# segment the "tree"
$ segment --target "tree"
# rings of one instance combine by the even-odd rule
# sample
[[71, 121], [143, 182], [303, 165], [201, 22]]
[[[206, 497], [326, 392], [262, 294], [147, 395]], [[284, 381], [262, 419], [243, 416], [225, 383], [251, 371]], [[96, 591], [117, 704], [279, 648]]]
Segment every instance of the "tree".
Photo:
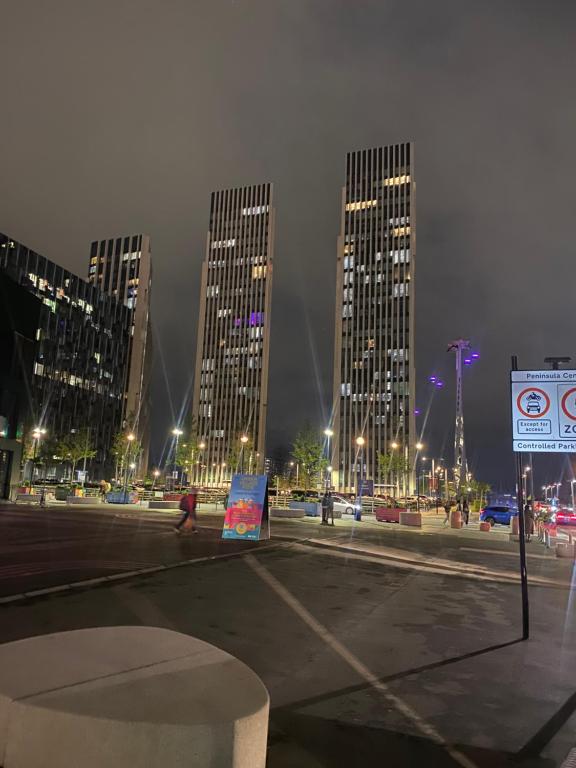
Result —
[[405, 485], [404, 481], [407, 474], [410, 470], [409, 462], [401, 448], [387, 453], [378, 453], [378, 466], [380, 476], [385, 479], [387, 485], [393, 485], [395, 489], [399, 489], [400, 485]]
[[311, 485], [319, 480], [321, 475], [326, 469], [328, 462], [324, 455], [324, 444], [315, 431], [308, 427], [306, 427], [298, 433], [293, 444], [292, 455], [299, 468], [299, 474], [304, 490], [310, 489]]
[[83, 459], [91, 459], [96, 455], [96, 451], [93, 446], [91, 431], [88, 427], [73, 431], [59, 439], [57, 446], [57, 453], [65, 461], [71, 462], [71, 474], [73, 480], [76, 464]]
[[115, 437], [110, 452], [115, 458], [115, 473], [116, 479], [120, 478], [129, 464], [135, 462], [141, 451], [141, 446], [140, 442], [135, 436], [133, 440], [128, 439], [129, 435], [134, 434], [126, 430], [120, 430]]

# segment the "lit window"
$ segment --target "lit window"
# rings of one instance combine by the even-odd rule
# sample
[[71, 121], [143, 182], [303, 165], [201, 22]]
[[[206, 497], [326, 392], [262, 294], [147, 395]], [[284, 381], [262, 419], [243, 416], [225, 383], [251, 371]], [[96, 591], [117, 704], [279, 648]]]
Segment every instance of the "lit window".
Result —
[[354, 256], [345, 256], [344, 258], [344, 262], [343, 267], [344, 265], [344, 270], [352, 269], [354, 265]]
[[342, 315], [343, 319], [347, 318], [351, 318], [353, 314], [353, 308], [351, 304], [345, 304], [343, 307], [342, 311]]
[[405, 184], [410, 182], [410, 174], [403, 174], [398, 176], [386, 178], [383, 181], [383, 186], [395, 186]]
[[349, 254], [354, 252], [354, 246], [352, 245], [345, 245], [344, 248], [344, 254]]
[[207, 291], [207, 296], [208, 298], [212, 298], [218, 296], [219, 292], [219, 286], [215, 285], [217, 286], [208, 286]]
[[44, 375], [44, 365], [40, 363], [35, 363], [34, 368], [34, 372], [35, 374], [40, 376]]
[[267, 267], [265, 266], [254, 266], [252, 272], [252, 278], [255, 279], [261, 279], [265, 277], [266, 275]]
[[393, 236], [398, 237], [400, 237], [405, 235], [409, 235], [411, 230], [411, 229], [409, 225], [407, 226], [402, 226], [393, 228], [392, 232]]
[[262, 205], [260, 206], [256, 206], [245, 208], [244, 207], [241, 214], [245, 216], [262, 214], [268, 212], [268, 205]]
[[236, 243], [236, 238], [232, 238], [227, 240], [214, 241], [211, 245], [212, 249], [216, 249], [226, 247], [233, 247]]
[[351, 202], [347, 203], [345, 207], [346, 211], [354, 211], [363, 210], [377, 206], [378, 202], [377, 200], [366, 200], [362, 201]]
[[351, 394], [351, 383], [342, 383], [341, 386], [341, 395], [344, 396], [350, 396]]

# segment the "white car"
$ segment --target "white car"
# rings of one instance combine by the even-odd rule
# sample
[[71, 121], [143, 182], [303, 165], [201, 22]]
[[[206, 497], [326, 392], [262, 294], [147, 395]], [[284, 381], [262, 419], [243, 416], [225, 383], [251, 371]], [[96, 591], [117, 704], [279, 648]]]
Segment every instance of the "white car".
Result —
[[351, 501], [343, 497], [336, 495], [332, 496], [334, 503], [334, 510], [335, 516], [337, 515], [341, 516], [343, 514], [354, 515], [355, 512], [360, 509], [360, 505], [355, 501]]

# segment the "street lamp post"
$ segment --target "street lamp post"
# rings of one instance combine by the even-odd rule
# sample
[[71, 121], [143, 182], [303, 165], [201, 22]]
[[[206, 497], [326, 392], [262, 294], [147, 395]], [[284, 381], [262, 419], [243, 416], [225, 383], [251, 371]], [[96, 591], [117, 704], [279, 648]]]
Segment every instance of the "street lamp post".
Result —
[[570, 481], [571, 490], [571, 494], [572, 510], [575, 511], [575, 502], [574, 485], [576, 482], [575, 478]]
[[176, 471], [176, 479], [180, 485], [180, 474], [178, 469], [177, 460], [179, 441], [180, 436], [183, 434], [183, 430], [177, 427], [172, 430], [172, 434], [175, 436], [174, 461], [173, 467]]
[[244, 474], [244, 453], [245, 447], [249, 440], [249, 438], [247, 435], [243, 434], [240, 439], [241, 445], [240, 461], [241, 465], [241, 474]]
[[153, 472], [153, 478], [152, 489], [150, 490], [154, 490], [155, 486], [155, 485], [160, 474], [160, 471], [157, 469], [156, 468]]
[[[326, 459], [329, 463], [331, 461], [330, 448], [331, 439], [334, 433], [331, 428], [327, 428], [324, 430], [324, 434], [326, 437], [326, 445], [327, 447], [326, 454], [327, 452]], [[331, 468], [328, 472], [327, 468], [326, 486], [326, 490], [328, 490], [331, 483]]]
[[37, 454], [37, 450], [39, 442], [42, 438], [46, 434], [47, 430], [40, 427], [36, 427], [33, 432], [33, 453], [32, 464], [30, 474], [30, 487], [32, 487], [33, 481], [33, 477]]
[[126, 499], [127, 499], [128, 472], [128, 458], [130, 446], [135, 439], [135, 435], [132, 433], [127, 434], [127, 444], [125, 453], [124, 458], [124, 478], [123, 499], [123, 503], [127, 503]]
[[358, 490], [358, 504], [359, 508], [357, 512], [357, 519], [361, 520], [362, 499], [364, 475], [364, 456], [365, 438], [359, 435], [356, 439], [356, 444], [358, 448], [359, 462], [359, 475], [357, 492]]

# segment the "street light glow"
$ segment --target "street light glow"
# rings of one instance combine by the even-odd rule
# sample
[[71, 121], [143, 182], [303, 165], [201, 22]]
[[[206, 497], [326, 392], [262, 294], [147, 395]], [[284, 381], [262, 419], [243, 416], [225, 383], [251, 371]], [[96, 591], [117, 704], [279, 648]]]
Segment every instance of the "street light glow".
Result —
[[416, 450], [421, 451], [424, 447], [423, 443], [419, 442], [415, 445]]
[[249, 440], [248, 436], [246, 435], [242, 435], [240, 439], [241, 443], [246, 444]]
[[179, 436], [183, 434], [183, 430], [182, 430], [178, 428], [174, 428], [172, 431], [172, 434], [176, 436]]
[[397, 442], [395, 441], [394, 440], [391, 444], [391, 448], [394, 450], [398, 448], [399, 447]]
[[198, 447], [200, 448], [198, 449], [204, 450], [206, 448], [206, 444], [203, 442], [201, 442]]
[[333, 435], [334, 434], [332, 429], [328, 428], [327, 427], [324, 431], [324, 434], [328, 437], [332, 437]]
[[364, 437], [360, 436], [359, 435], [356, 439], [356, 444], [360, 447], [364, 446], [365, 442], [365, 441]]
[[129, 433], [127, 436], [127, 440], [131, 442], [135, 440], [135, 436], [133, 433]]

